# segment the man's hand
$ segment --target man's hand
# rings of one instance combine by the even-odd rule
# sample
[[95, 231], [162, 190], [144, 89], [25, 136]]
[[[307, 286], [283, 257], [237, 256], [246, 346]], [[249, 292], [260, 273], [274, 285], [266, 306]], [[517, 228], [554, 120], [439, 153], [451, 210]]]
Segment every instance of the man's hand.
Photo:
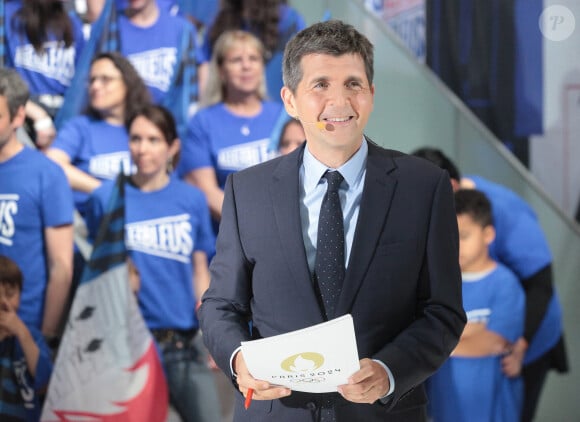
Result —
[[248, 389], [252, 388], [254, 391], [252, 399], [255, 400], [270, 400], [282, 398], [291, 394], [291, 390], [285, 387], [271, 386], [267, 381], [257, 380], [250, 375], [241, 351], [234, 356], [233, 367], [234, 371], [237, 375], [237, 380], [239, 391], [245, 396], [247, 395]]
[[521, 336], [514, 344], [511, 349], [511, 352], [503, 357], [501, 362], [502, 364], [502, 370], [504, 374], [508, 377], [515, 377], [520, 375], [522, 368], [524, 358], [528, 345], [526, 340]]
[[346, 400], [357, 403], [373, 403], [377, 400], [385, 396], [389, 390], [390, 386], [388, 374], [380, 364], [367, 358], [360, 360], [360, 370], [354, 373], [349, 379], [347, 384], [339, 386], [338, 391]]

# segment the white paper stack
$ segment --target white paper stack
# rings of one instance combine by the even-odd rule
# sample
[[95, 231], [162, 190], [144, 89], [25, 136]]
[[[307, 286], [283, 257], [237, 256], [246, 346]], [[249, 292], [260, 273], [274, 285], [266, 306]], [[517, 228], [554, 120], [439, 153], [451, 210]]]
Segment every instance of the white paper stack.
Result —
[[280, 335], [252, 341], [242, 342], [242, 352], [249, 371], [254, 378], [267, 381], [273, 384], [284, 386], [296, 391], [316, 393], [333, 392], [337, 391], [337, 387], [347, 383], [348, 377], [360, 369], [353, 322], [351, 315], [347, 314], [338, 318], [319, 324], [299, 330]]

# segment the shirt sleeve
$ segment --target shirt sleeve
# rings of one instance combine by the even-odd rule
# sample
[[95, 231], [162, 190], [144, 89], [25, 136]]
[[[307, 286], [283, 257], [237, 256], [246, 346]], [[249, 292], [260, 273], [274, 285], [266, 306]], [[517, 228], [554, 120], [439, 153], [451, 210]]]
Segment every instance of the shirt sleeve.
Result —
[[49, 380], [52, 373], [53, 367], [50, 350], [40, 332], [29, 328], [32, 336], [39, 349], [39, 354], [34, 381], [34, 391], [44, 391], [48, 386]]
[[84, 116], [70, 119], [59, 131], [51, 147], [52, 148], [60, 150], [67, 154], [72, 163], [77, 157], [79, 157], [82, 148], [82, 144], [87, 137], [86, 131], [82, 129], [86, 126], [87, 119]]
[[192, 119], [189, 125], [187, 137], [183, 143], [183, 152], [180, 158], [180, 162], [178, 165], [178, 175], [182, 178], [191, 171], [199, 168], [210, 167], [214, 167], [211, 155], [211, 149], [210, 140], [203, 116], [204, 112], [198, 112]]
[[59, 227], [57, 226], [72, 224], [73, 220], [74, 202], [71, 188], [63, 171], [56, 163], [49, 161], [50, 171], [45, 172], [42, 177], [42, 199], [41, 208], [45, 226], [50, 227]]
[[486, 328], [500, 335], [510, 342], [514, 342], [523, 334], [525, 313], [525, 295], [523, 289], [516, 277], [505, 268], [494, 287], [494, 294], [492, 304], [492, 312]]

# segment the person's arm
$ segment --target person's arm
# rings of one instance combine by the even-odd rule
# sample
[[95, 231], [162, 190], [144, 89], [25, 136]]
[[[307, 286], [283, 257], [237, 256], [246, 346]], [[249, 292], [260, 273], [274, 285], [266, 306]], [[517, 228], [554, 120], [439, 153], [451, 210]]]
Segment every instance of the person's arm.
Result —
[[254, 379], [249, 373], [242, 355], [239, 350], [242, 341], [251, 340], [249, 321], [251, 317], [252, 277], [252, 264], [246, 259], [239, 235], [234, 189], [231, 174], [226, 183], [224, 205], [223, 209], [224, 215], [221, 225], [216, 247], [220, 252], [213, 257], [211, 267], [211, 283], [204, 295], [198, 313], [204, 340], [209, 352], [217, 365], [224, 373], [229, 375], [240, 392], [245, 395], [250, 387], [255, 390], [254, 400], [279, 398], [289, 394], [290, 390], [278, 387], [271, 387], [268, 382]]
[[140, 275], [138, 270], [130, 257], [129, 256], [126, 260], [128, 271], [129, 280], [129, 284], [130, 288], [133, 293], [137, 293], [140, 289]]
[[211, 215], [217, 221], [221, 220], [223, 200], [224, 200], [224, 191], [219, 187], [215, 170], [211, 167], [203, 167], [191, 171], [185, 175], [185, 180], [189, 183], [203, 191], [206, 196]]
[[223, 212], [224, 218], [221, 223], [220, 230], [217, 240], [216, 249], [221, 251], [213, 257], [210, 268], [211, 282], [209, 287], [202, 298], [202, 303], [198, 312], [200, 323], [200, 327], [204, 334], [204, 341], [209, 351], [216, 363], [224, 372], [232, 376], [230, 362], [236, 349], [240, 346], [242, 341], [251, 340], [248, 322], [251, 316], [250, 302], [252, 294], [251, 283], [252, 272], [251, 265], [245, 257], [239, 235], [235, 201], [232, 183], [233, 175], [230, 175], [226, 183]]
[[[526, 303], [525, 316], [525, 323], [523, 337], [527, 343], [531, 343], [546, 314], [554, 293], [553, 287], [552, 258], [549, 246], [543, 230], [531, 207], [519, 198], [521, 202], [503, 201], [490, 194], [495, 221], [497, 234], [492, 250], [495, 256], [516, 274], [524, 290]], [[476, 180], [477, 185], [487, 186], [481, 181]]]
[[17, 309], [13, 308], [8, 300], [4, 298], [0, 304], [0, 327], [16, 337], [23, 351], [29, 373], [34, 377], [36, 373], [36, 369], [40, 353], [39, 348], [35, 342], [29, 330], [21, 319], [17, 316]]
[[56, 130], [52, 119], [43, 107], [30, 100], [26, 102], [25, 108], [26, 116], [33, 121], [33, 125], [36, 135], [35, 143], [39, 149], [44, 149], [49, 147], [56, 135]]
[[521, 283], [524, 289], [526, 300], [526, 309], [524, 333], [523, 337], [528, 345], [537, 331], [546, 313], [553, 295], [552, 265], [550, 264], [526, 278], [522, 279]]
[[500, 335], [487, 329], [485, 323], [467, 323], [466, 326], [457, 346], [452, 353], [452, 356], [471, 357], [497, 356], [507, 352], [510, 346], [508, 341]]
[[203, 295], [209, 286], [210, 280], [210, 274], [209, 272], [207, 254], [202, 251], [195, 251], [193, 254], [194, 276], [194, 282], [193, 286], [195, 294], [196, 299], [200, 301]]
[[51, 148], [45, 153], [48, 157], [61, 166], [67, 178], [72, 189], [75, 190], [87, 193], [91, 193], [95, 189], [101, 185], [101, 181], [72, 165], [68, 154], [61, 150], [56, 148]]
[[44, 315], [42, 325], [42, 333], [48, 337], [53, 337], [57, 335], [69, 295], [72, 277], [73, 247], [73, 224], [54, 227], [49, 227], [45, 228], [45, 238], [48, 268], [48, 279], [45, 297]]
[[16, 334], [21, 347], [25, 358], [28, 371], [32, 377], [35, 377], [40, 354], [40, 350], [30, 332], [24, 323], [20, 319], [20, 326], [17, 331]]

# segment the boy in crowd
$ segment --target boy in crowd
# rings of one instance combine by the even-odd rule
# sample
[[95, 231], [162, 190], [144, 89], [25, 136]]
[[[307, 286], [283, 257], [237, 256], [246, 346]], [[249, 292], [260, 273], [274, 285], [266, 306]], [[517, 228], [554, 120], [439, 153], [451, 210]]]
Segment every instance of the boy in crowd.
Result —
[[32, 326], [28, 327], [17, 315], [23, 279], [22, 273], [16, 263], [4, 255], [0, 255], [0, 420], [21, 421], [39, 421], [41, 407], [38, 396], [47, 388], [52, 369], [52, 365], [50, 352], [40, 332]]
[[515, 343], [512, 352], [503, 358], [502, 367], [506, 376], [523, 376], [524, 384], [524, 403], [521, 422], [533, 421], [547, 375], [552, 368], [560, 373], [568, 372], [567, 354], [564, 339], [562, 309], [553, 279], [552, 263], [553, 259], [545, 234], [532, 207], [513, 191], [478, 175], [461, 175], [459, 169], [441, 150], [430, 147], [423, 147], [411, 153], [432, 162], [449, 173], [453, 190], [472, 188], [483, 192], [492, 204], [492, 212], [496, 234], [494, 240], [489, 249], [491, 257], [505, 265], [518, 277], [526, 296], [526, 312], [523, 336]]
[[429, 392], [433, 422], [488, 421], [507, 422], [520, 420], [523, 395], [522, 377], [509, 378], [502, 373], [501, 357], [511, 352], [512, 344], [523, 334], [525, 309], [525, 294], [515, 275], [506, 267], [492, 259], [489, 254], [489, 247], [495, 236], [490, 202], [482, 192], [474, 189], [460, 189], [455, 194], [460, 243], [459, 258], [463, 282], [463, 303], [468, 321], [458, 344], [451, 357], [429, 381]]

